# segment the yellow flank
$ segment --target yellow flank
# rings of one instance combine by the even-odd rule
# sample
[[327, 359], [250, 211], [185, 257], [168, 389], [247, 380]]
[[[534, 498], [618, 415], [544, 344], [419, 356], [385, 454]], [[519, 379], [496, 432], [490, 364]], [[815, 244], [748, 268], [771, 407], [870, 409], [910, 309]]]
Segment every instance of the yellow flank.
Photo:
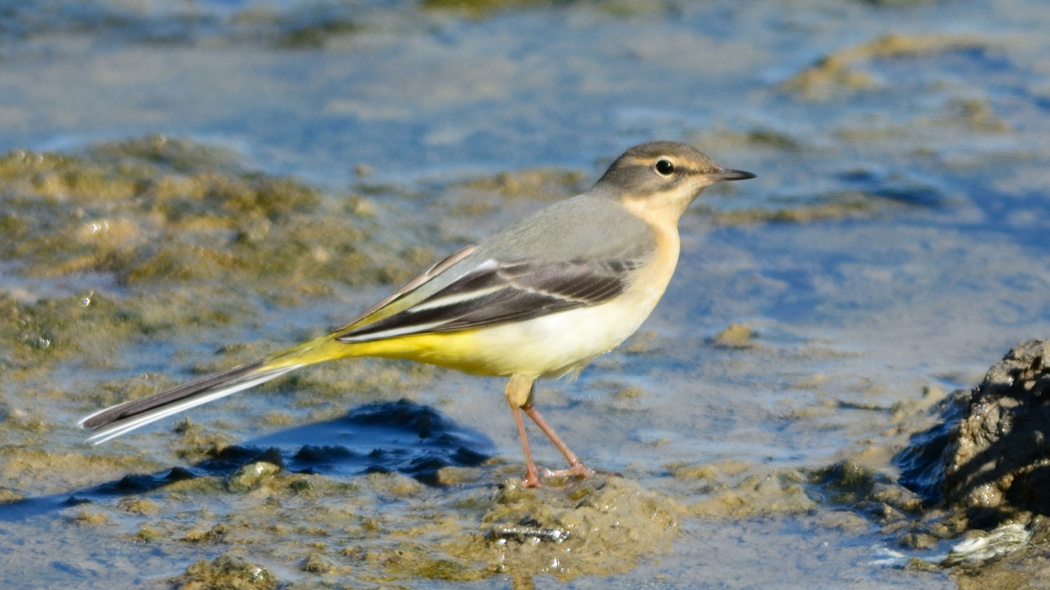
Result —
[[336, 341], [334, 333], [272, 355], [263, 368], [267, 370], [295, 366], [304, 366], [331, 360], [354, 357], [380, 357], [411, 360], [450, 368], [473, 374], [492, 375], [498, 373], [484, 361], [485, 355], [480, 349], [475, 336], [477, 329], [452, 332], [418, 334], [359, 343], [345, 343]]
[[345, 344], [350, 349], [346, 356], [371, 356], [412, 360], [455, 369], [468, 373], [489, 375], [494, 374], [491, 367], [482, 360], [485, 356], [479, 348], [476, 336], [478, 330], [463, 330], [454, 332], [426, 333], [368, 342]]

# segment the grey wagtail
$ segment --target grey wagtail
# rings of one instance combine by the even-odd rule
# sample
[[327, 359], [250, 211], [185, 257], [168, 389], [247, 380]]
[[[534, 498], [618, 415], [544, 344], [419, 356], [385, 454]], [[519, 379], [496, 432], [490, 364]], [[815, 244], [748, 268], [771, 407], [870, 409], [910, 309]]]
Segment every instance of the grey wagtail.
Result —
[[718, 182], [755, 178], [752, 173], [722, 168], [698, 150], [679, 143], [660, 141], [634, 146], [619, 157], [589, 191], [546, 208], [437, 263], [387, 297], [327, 335], [258, 360], [92, 414], [79, 421], [82, 427], [95, 431], [88, 441], [102, 442], [181, 411], [254, 386], [307, 365], [337, 359], [368, 356], [407, 359], [456, 369], [472, 374], [510, 377], [505, 392], [521, 439], [526, 463], [525, 486], [541, 486], [540, 474], [532, 457], [521, 413], [528, 415], [567, 459], [570, 468], [544, 475], [586, 476], [592, 474], [544, 420], [532, 402], [536, 379], [577, 373], [593, 359], [615, 347], [638, 329], [662, 296], [676, 267], [680, 246], [677, 222], [690, 203], [706, 188]]

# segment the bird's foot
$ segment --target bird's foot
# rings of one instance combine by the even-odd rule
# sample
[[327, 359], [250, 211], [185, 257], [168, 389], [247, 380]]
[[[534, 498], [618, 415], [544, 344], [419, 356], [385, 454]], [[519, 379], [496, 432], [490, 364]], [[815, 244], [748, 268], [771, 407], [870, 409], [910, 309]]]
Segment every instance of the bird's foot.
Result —
[[580, 462], [577, 463], [570, 466], [569, 468], [555, 471], [544, 469], [544, 477], [589, 477], [595, 475], [594, 471], [588, 468]]
[[543, 483], [538, 473], [534, 470], [528, 470], [526, 474], [521, 481], [520, 486], [526, 488], [536, 488], [543, 487]]
[[578, 462], [566, 469], [558, 470], [552, 470], [541, 467], [535, 470], [527, 470], [526, 474], [521, 481], [521, 487], [534, 488], [544, 487], [543, 478], [558, 477], [573, 477], [580, 478], [589, 477], [595, 475], [594, 471], [588, 468], [580, 462]]

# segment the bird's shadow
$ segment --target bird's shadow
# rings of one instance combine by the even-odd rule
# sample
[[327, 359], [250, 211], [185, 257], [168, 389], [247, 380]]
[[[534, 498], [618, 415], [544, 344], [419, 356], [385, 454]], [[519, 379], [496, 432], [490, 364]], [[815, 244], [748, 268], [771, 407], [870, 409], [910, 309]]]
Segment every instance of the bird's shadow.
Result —
[[346, 478], [374, 473], [401, 473], [428, 485], [437, 485], [439, 469], [451, 466], [469, 467], [480, 465], [492, 456], [494, 445], [485, 435], [460, 426], [432, 407], [406, 400], [365, 404], [354, 407], [346, 415], [333, 420], [296, 427], [225, 448], [214, 456], [188, 467], [177, 466], [155, 473], [126, 475], [121, 479], [70, 492], [29, 498], [0, 505], [0, 521], [18, 521], [78, 504], [102, 501], [108, 498], [144, 494], [178, 481], [212, 475], [228, 476], [243, 466], [258, 461], [274, 463], [291, 472], [318, 474]]

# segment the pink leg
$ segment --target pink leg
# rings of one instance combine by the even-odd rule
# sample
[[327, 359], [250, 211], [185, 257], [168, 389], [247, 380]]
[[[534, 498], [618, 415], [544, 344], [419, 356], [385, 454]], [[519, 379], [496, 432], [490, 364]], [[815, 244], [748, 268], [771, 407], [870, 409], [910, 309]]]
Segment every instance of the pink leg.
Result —
[[[571, 466], [567, 469], [547, 473], [547, 475], [562, 476], [574, 476], [585, 477], [594, 475], [593, 471], [586, 467], [559, 437], [530, 402], [521, 408], [537, 425], [559, 450]], [[522, 428], [520, 416], [515, 412], [518, 417], [519, 428]], [[529, 462], [531, 466], [531, 456]]]
[[530, 396], [533, 383], [532, 379], [513, 377], [506, 387], [506, 395], [517, 426], [524, 453], [526, 464], [526, 474], [522, 481], [522, 487], [539, 487], [543, 485], [539, 476], [537, 468], [534, 462], [520, 410], [522, 405]]

